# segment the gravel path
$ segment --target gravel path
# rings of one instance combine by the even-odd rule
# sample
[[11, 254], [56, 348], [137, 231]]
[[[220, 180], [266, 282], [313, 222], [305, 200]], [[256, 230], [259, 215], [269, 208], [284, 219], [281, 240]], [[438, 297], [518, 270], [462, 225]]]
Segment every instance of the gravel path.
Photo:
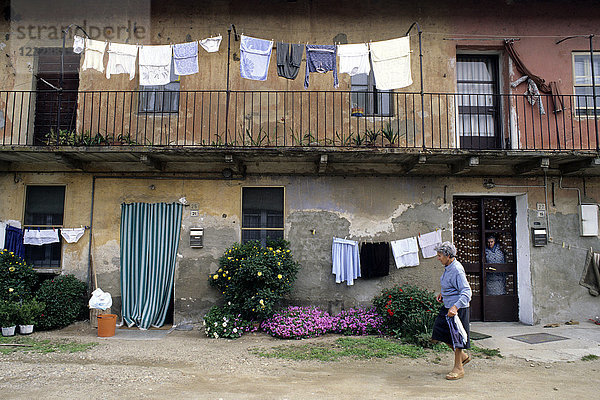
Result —
[[[450, 382], [443, 379], [451, 366], [450, 354], [443, 354], [441, 362], [435, 360], [435, 355], [417, 360], [398, 357], [374, 360], [345, 359], [337, 362], [295, 361], [259, 358], [248, 351], [256, 347], [267, 348], [283, 344], [300, 343], [277, 340], [261, 333], [250, 333], [238, 340], [208, 339], [198, 331], [175, 331], [160, 340], [97, 339], [95, 330], [86, 323], [78, 323], [60, 331], [34, 333], [36, 338], [68, 339], [84, 342], [98, 342], [96, 347], [81, 353], [52, 353], [44, 354], [19, 352], [0, 356], [0, 398], [15, 399], [160, 399], [167, 398], [190, 399], [350, 399], [433, 398], [516, 398], [539, 399], [589, 398], [589, 393], [600, 393], [599, 361], [543, 364], [527, 362], [517, 358], [477, 358], [466, 367], [467, 375], [463, 380]], [[328, 335], [300, 342], [333, 342], [338, 336]]]

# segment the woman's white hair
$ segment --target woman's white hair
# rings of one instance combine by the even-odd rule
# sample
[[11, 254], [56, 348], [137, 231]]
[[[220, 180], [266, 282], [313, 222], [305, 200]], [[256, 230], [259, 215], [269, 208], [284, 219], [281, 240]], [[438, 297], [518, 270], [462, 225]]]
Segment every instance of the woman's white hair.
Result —
[[455, 257], [457, 252], [456, 248], [451, 242], [447, 241], [446, 241], [437, 246], [435, 249], [437, 253], [440, 253], [448, 257]]

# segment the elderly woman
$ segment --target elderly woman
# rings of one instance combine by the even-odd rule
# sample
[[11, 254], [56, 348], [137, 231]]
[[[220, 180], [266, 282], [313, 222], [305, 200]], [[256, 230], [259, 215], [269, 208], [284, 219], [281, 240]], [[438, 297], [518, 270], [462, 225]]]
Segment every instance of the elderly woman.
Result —
[[[440, 280], [441, 286], [441, 293], [437, 295], [437, 301], [443, 304], [436, 318], [433, 329], [432, 339], [436, 341], [444, 342], [454, 349], [454, 367], [451, 372], [446, 375], [446, 379], [451, 380], [456, 380], [464, 377], [464, 365], [468, 363], [472, 358], [460, 348], [454, 348], [446, 316], [451, 317], [458, 315], [469, 338], [469, 305], [472, 294], [464, 269], [460, 262], [455, 259], [456, 253], [456, 248], [451, 242], [444, 242], [436, 248], [437, 254], [437, 258], [445, 268]], [[468, 339], [465, 348], [470, 348], [470, 343]]]

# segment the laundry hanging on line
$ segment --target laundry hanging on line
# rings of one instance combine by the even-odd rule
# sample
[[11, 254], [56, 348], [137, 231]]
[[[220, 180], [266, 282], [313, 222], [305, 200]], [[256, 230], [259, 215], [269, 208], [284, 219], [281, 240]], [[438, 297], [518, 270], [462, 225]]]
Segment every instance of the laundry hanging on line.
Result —
[[199, 72], [198, 57], [198, 42], [188, 42], [190, 43], [176, 44], [173, 47], [174, 69], [175, 75], [181, 76], [194, 74]]
[[293, 44], [278, 42], [276, 48], [277, 66], [278, 76], [291, 80], [296, 79], [299, 72], [302, 58], [304, 50], [304, 46], [300, 44]]
[[358, 44], [346, 44], [337, 46], [337, 53], [339, 57], [339, 73], [344, 73], [352, 76], [360, 74], [369, 74], [371, 70], [369, 56], [369, 46], [365, 43]]
[[361, 245], [360, 250], [360, 255], [361, 277], [365, 279], [375, 278], [387, 276], [389, 275], [389, 243], [385, 242], [372, 243], [366, 242]]
[[247, 79], [252, 80], [265, 81], [267, 77], [271, 54], [273, 46], [273, 41], [265, 40], [242, 35], [240, 42], [240, 51], [241, 55], [240, 64], [240, 69], [241, 77]]
[[136, 63], [136, 59], [138, 51], [138, 46], [134, 45], [114, 43], [110, 43], [108, 46], [108, 60], [106, 70], [106, 77], [109, 78], [113, 75], [120, 74], [129, 74], [129, 80], [131, 80], [135, 77]]
[[416, 237], [411, 237], [405, 239], [392, 241], [390, 243], [395, 262], [397, 268], [401, 268], [411, 266], [419, 266], [419, 254], [418, 256], [419, 249]]
[[60, 229], [60, 235], [64, 238], [67, 243], [76, 243], [83, 235], [85, 231], [85, 228], [64, 228]]
[[336, 277], [336, 283], [346, 282], [348, 286], [354, 285], [354, 280], [361, 276], [361, 269], [358, 242], [334, 237], [332, 247], [332, 272]]
[[383, 41], [374, 42], [370, 43], [370, 49], [376, 88], [380, 90], [390, 90], [403, 88], [412, 84], [410, 57], [410, 44], [409, 35], [405, 37]]
[[429, 233], [423, 234], [418, 236], [418, 241], [421, 248], [422, 254], [424, 258], [431, 258], [437, 255], [435, 248], [442, 243], [441, 230], [436, 229], [435, 231]]
[[27, 228], [24, 233], [23, 238], [23, 245], [31, 245], [40, 246], [48, 244], [60, 242], [57, 229], [47, 229]]
[[308, 89], [309, 83], [309, 73], [325, 73], [329, 71], [333, 71], [333, 78], [334, 86], [336, 89], [339, 85], [337, 70], [337, 61], [336, 57], [337, 53], [337, 47], [333, 45], [306, 45], [306, 63], [304, 89]]

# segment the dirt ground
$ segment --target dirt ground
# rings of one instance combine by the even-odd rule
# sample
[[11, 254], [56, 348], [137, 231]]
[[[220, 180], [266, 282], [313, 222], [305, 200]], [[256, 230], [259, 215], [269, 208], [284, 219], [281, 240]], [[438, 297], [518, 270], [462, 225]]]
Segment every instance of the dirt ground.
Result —
[[[60, 353], [36, 354], [19, 352], [0, 356], [0, 398], [5, 399], [221, 399], [441, 399], [594, 399], [600, 391], [600, 360], [557, 363], [534, 363], [514, 357], [488, 359], [479, 357], [467, 365], [465, 379], [447, 382], [443, 377], [451, 368], [451, 353], [442, 354], [442, 362], [435, 363], [435, 356], [416, 360], [398, 357], [388, 359], [364, 360], [345, 359], [337, 362], [295, 361], [262, 358], [249, 352], [249, 348], [267, 348], [278, 345], [300, 343], [278, 340], [261, 333], [248, 334], [237, 340], [208, 339], [199, 331], [174, 331], [161, 340], [98, 339], [87, 323], [78, 323], [60, 331], [34, 333], [36, 338], [66, 338], [84, 342], [99, 342], [97, 346], [83, 353]], [[336, 335], [328, 335], [320, 338], [305, 340], [301, 343], [335, 341]]]

